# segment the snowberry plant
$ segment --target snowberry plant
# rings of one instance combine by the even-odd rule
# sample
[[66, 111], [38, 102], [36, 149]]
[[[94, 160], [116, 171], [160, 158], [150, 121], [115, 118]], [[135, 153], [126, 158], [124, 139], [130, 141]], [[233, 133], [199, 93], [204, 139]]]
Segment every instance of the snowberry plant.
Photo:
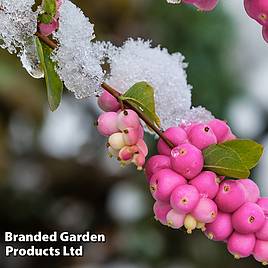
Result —
[[[68, 0], [43, 0], [41, 6], [35, 7], [35, 0], [0, 0], [0, 31], [1, 47], [6, 49], [11, 53], [16, 53], [29, 74], [36, 78], [45, 78], [49, 105], [52, 111], [56, 110], [60, 103], [64, 84], [79, 99], [97, 95], [99, 107], [103, 110], [96, 122], [96, 127], [99, 133], [106, 138], [108, 154], [118, 160], [122, 166], [133, 164], [140, 170], [145, 170], [149, 189], [155, 202], [153, 209], [156, 219], [162, 224], [175, 229], [185, 228], [189, 235], [196, 229], [202, 230], [209, 239], [226, 243], [229, 252], [237, 258], [247, 257], [253, 255], [256, 260], [264, 264], [268, 264], [268, 198], [261, 197], [259, 188], [250, 178], [250, 170], [256, 166], [263, 152], [262, 145], [250, 140], [241, 140], [235, 136], [226, 122], [213, 117], [211, 113], [202, 107], [191, 107], [191, 87], [187, 83], [184, 58], [180, 53], [170, 54], [168, 50], [160, 47], [152, 47], [150, 41], [128, 39], [122, 47], [116, 47], [109, 42], [92, 42], [95, 37], [93, 26], [78, 7]], [[147, 159], [148, 149], [144, 139], [144, 130], [158, 137], [157, 149], [159, 153]], [[193, 4], [201, 10], [212, 10], [218, 2], [211, 0], [186, 1], [182, 2]], [[257, 16], [256, 7], [249, 4], [263, 1], [247, 1], [249, 9]], [[108, 65], [109, 73], [102, 67]], [[261, 23], [266, 20], [262, 15]]]

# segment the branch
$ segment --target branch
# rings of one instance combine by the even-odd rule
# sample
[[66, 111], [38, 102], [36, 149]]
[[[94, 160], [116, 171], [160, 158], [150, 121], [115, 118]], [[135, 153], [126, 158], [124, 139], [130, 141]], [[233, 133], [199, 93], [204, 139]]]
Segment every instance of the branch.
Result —
[[[174, 148], [175, 147], [173, 143], [168, 139], [164, 136], [163, 132], [155, 126], [141, 110], [134, 106], [127, 100], [123, 100], [124, 105], [137, 113], [142, 120], [152, 129], [153, 129], [155, 133], [157, 133], [159, 137], [164, 140], [164, 141], [170, 148]], [[101, 84], [102, 88], [104, 89], [117, 99], [119, 102], [119, 96], [120, 98], [121, 94], [113, 88], [104, 82], [104, 83]]]
[[[151, 122], [145, 114], [139, 109], [131, 104], [128, 100], [124, 100], [123, 103], [125, 106], [131, 109], [136, 112], [143, 121], [163, 140], [170, 148], [174, 148], [175, 146], [170, 140], [166, 138], [161, 130], [155, 126], [155, 124]], [[43, 35], [38, 32], [36, 32], [36, 36], [51, 48], [55, 50], [58, 46], [54, 41]], [[119, 92], [104, 82], [104, 83], [101, 84], [101, 87], [108, 92], [113, 96], [119, 101], [122, 101], [118, 99], [121, 95]]]
[[55, 49], [57, 48], [57, 44], [46, 36], [45, 36], [38, 32], [36, 32], [35, 35], [46, 44], [50, 47], [50, 48]]

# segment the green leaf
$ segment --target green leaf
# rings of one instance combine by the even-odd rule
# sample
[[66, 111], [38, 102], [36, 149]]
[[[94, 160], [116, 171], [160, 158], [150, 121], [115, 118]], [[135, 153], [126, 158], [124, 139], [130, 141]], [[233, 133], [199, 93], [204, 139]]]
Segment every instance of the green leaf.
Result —
[[203, 151], [205, 162], [204, 169], [212, 171], [219, 175], [226, 176], [234, 178], [245, 178], [249, 177], [250, 173], [250, 169], [256, 166], [262, 154], [263, 150], [262, 145], [250, 140], [238, 140], [229, 141], [221, 144], [212, 145]]
[[53, 18], [53, 16], [49, 14], [45, 13], [41, 14], [39, 16], [39, 21], [46, 24], [50, 24], [52, 22]]
[[55, 64], [51, 59], [50, 57], [53, 50], [45, 44], [42, 42], [36, 37], [36, 45], [40, 62], [42, 68], [44, 72], [47, 90], [48, 101], [51, 111], [55, 111], [59, 106], [62, 98], [63, 86], [63, 84], [55, 70]]
[[43, 3], [42, 7], [43, 9], [43, 13], [39, 15], [39, 20], [43, 23], [47, 24], [51, 23], [56, 14], [57, 10], [56, 0], [44, 0]]
[[55, 16], [57, 11], [56, 9], [57, 5], [56, 4], [56, 0], [44, 0], [43, 3], [43, 11], [54, 16]]
[[129, 101], [130, 103], [141, 110], [155, 125], [160, 126], [160, 120], [156, 113], [155, 108], [154, 89], [146, 82], [139, 82], [132, 86], [124, 95], [120, 96], [120, 99], [124, 101], [125, 100]]
[[262, 145], [252, 140], [233, 140], [224, 143], [224, 146], [236, 152], [239, 156], [241, 160], [248, 169], [251, 169], [255, 167], [258, 163], [263, 153], [264, 149]]

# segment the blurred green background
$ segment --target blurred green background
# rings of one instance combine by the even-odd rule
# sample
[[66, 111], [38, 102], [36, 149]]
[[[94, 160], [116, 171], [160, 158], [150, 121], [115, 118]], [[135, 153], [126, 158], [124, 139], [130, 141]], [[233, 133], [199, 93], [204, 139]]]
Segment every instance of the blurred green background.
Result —
[[[133, 167], [121, 169], [116, 161], [108, 158], [105, 151], [105, 139], [99, 136], [93, 126], [99, 112], [94, 99], [79, 101], [74, 99], [72, 94], [66, 92], [60, 109], [53, 114], [48, 110], [44, 81], [35, 80], [27, 74], [16, 57], [0, 49], [0, 221], [1, 235], [4, 231], [23, 232], [34, 232], [40, 230], [44, 232], [58, 231], [82, 232], [87, 229], [96, 232], [104, 232], [107, 236], [107, 244], [86, 244], [84, 258], [3, 258], [3, 239], [0, 245], [1, 250], [0, 267], [8, 268], [37, 267], [66, 267], [79, 268], [90, 267], [139, 268], [148, 267], [187, 268], [212, 267], [226, 268], [237, 267], [249, 268], [261, 266], [251, 258], [237, 261], [228, 253], [224, 244], [211, 242], [198, 232], [189, 237], [183, 231], [175, 231], [160, 225], [153, 217], [152, 208], [153, 202], [143, 173], [138, 173]], [[241, 32], [244, 18], [238, 19], [233, 10], [242, 11], [242, 2], [238, 9], [236, 5], [220, 6], [212, 13], [206, 14], [199, 12], [188, 6], [178, 6], [168, 5], [165, 0], [94, 0], [84, 1], [74, 1], [96, 25], [96, 34], [99, 40], [110, 40], [119, 45], [129, 37], [140, 37], [153, 40], [153, 44], [161, 44], [172, 52], [179, 51], [184, 54], [189, 65], [187, 71], [189, 84], [193, 85], [193, 105], [201, 105], [206, 107], [217, 117], [229, 120], [238, 136], [253, 138], [261, 142], [268, 143], [267, 104], [267, 64], [260, 67], [259, 54], [267, 55], [267, 49], [261, 37], [249, 42]], [[268, 158], [266, 153], [259, 169], [254, 176], [262, 182], [263, 194], [267, 194], [267, 164]], [[248, 24], [244, 26], [248, 35], [260, 36], [255, 32], [255, 24], [248, 19]], [[147, 135], [147, 140], [153, 150], [155, 141]]]

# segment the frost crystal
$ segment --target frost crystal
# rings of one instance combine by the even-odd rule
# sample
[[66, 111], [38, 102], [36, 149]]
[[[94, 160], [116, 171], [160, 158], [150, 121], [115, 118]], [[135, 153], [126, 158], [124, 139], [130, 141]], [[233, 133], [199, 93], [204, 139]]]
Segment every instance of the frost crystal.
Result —
[[32, 37], [36, 31], [37, 23], [37, 13], [33, 12], [31, 8], [35, 2], [34, 0], [23, 0], [25, 1], [17, 0], [0, 0], [0, 18], [1, 22], [0, 27], [0, 37], [4, 43], [0, 45], [2, 48], [6, 48], [10, 53], [14, 53], [18, 52], [18, 49], [23, 50], [25, 43], [28, 39]]
[[38, 11], [32, 11], [32, 7], [36, 1], [32, 0], [0, 0], [0, 43], [0, 47], [7, 49], [11, 53], [18, 53], [18, 55], [21, 59], [23, 65], [32, 76], [39, 78], [43, 76], [42, 72], [39, 68], [38, 58], [35, 49], [34, 44], [33, 37], [36, 31], [37, 25], [37, 19]]
[[191, 88], [187, 83], [185, 69], [188, 65], [184, 63], [184, 58], [180, 53], [170, 54], [168, 53], [167, 49], [162, 49], [159, 47], [152, 48], [151, 43], [147, 41], [129, 39], [121, 48], [111, 49], [109, 53], [111, 73], [107, 83], [119, 90], [120, 92], [124, 92], [134, 84], [141, 81], [146, 81], [154, 87], [155, 91], [156, 111], [161, 120], [161, 127], [165, 129], [179, 124], [183, 118], [181, 117], [191, 108]]
[[183, 115], [183, 119], [181, 120], [180, 124], [187, 125], [194, 123], [203, 123], [205, 124], [214, 119], [214, 117], [211, 113], [211, 112], [200, 106], [198, 107], [194, 107]]
[[60, 77], [64, 82], [66, 87], [75, 94], [76, 98], [82, 98], [91, 96], [100, 92], [100, 85], [104, 79], [104, 73], [100, 65], [101, 60], [97, 52], [94, 50], [95, 46], [90, 42], [95, 38], [93, 26], [85, 16], [81, 10], [68, 0], [64, 0], [60, 10], [60, 16], [59, 20], [60, 26], [58, 31], [53, 35], [59, 44], [59, 48], [54, 53], [53, 59], [57, 62], [58, 66], [57, 71]]

